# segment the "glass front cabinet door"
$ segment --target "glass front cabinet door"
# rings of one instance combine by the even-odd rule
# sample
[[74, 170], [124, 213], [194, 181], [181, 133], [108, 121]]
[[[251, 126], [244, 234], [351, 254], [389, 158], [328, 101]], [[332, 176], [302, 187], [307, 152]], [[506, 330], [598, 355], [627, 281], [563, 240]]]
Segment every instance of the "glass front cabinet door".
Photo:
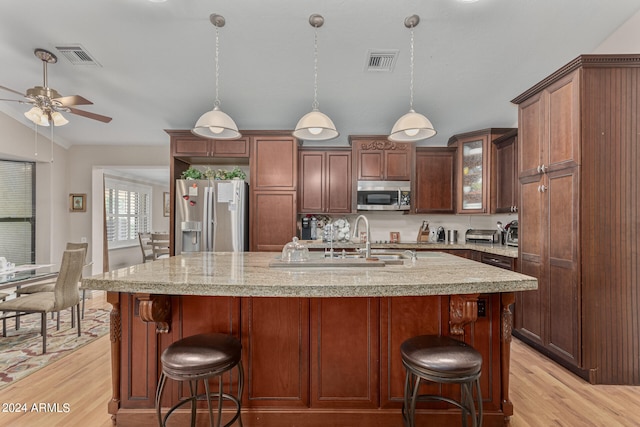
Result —
[[457, 214], [488, 214], [493, 212], [490, 205], [492, 148], [491, 142], [511, 129], [491, 128], [457, 135], [450, 138], [448, 145], [457, 147], [458, 156], [457, 203]]
[[460, 209], [464, 212], [477, 211], [486, 212], [486, 207], [484, 201], [484, 181], [483, 177], [484, 171], [484, 160], [485, 148], [484, 139], [480, 138], [462, 143], [460, 149], [461, 158], [460, 162], [462, 174], [461, 179], [462, 187]]

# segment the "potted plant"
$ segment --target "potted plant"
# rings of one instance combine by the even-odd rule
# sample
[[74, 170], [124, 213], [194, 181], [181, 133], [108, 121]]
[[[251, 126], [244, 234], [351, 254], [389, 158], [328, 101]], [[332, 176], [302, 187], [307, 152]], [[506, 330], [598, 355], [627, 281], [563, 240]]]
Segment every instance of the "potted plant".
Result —
[[190, 180], [194, 180], [203, 179], [203, 173], [197, 169], [192, 166], [191, 166], [181, 174], [181, 178], [183, 179]]

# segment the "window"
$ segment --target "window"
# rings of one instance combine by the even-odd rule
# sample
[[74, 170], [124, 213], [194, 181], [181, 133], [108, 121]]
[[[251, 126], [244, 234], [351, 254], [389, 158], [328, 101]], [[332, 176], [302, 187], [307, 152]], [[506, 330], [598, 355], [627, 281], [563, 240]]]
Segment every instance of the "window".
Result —
[[17, 265], [35, 263], [35, 162], [24, 162], [0, 160], [0, 256]]
[[114, 248], [134, 245], [138, 245], [138, 232], [151, 232], [151, 204], [152, 186], [145, 185], [121, 179], [105, 176], [105, 203], [107, 238], [109, 249]]

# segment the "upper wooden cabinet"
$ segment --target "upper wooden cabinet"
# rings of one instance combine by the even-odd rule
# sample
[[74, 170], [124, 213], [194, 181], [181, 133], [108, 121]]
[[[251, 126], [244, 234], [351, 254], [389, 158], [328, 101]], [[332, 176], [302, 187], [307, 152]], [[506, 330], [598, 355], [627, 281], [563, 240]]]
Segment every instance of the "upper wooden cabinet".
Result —
[[412, 201], [415, 213], [455, 213], [455, 186], [456, 148], [438, 147], [417, 147], [415, 158], [415, 170], [416, 176]]
[[357, 180], [375, 181], [377, 180], [400, 181], [407, 181], [411, 180], [411, 176], [414, 148], [413, 144], [409, 143], [401, 143], [388, 141], [386, 136], [350, 136], [349, 139], [352, 146]]
[[509, 132], [493, 141], [494, 151], [494, 159], [493, 176], [491, 182], [492, 189], [491, 194], [492, 200], [491, 204], [494, 208], [492, 213], [514, 213], [518, 211], [518, 155], [517, 130]]
[[291, 136], [251, 136], [251, 146], [252, 154], [250, 164], [250, 184], [253, 190], [296, 190], [298, 169], [297, 165], [298, 155], [298, 143], [297, 139]]
[[492, 141], [514, 129], [496, 128], [491, 128], [455, 135], [449, 139], [448, 146], [457, 147], [458, 152], [457, 171], [457, 213], [464, 214], [478, 213], [487, 214], [492, 212], [490, 204], [491, 181], [492, 173], [491, 167], [492, 157]]
[[193, 134], [189, 131], [182, 130], [180, 131], [170, 131], [171, 139], [171, 153], [173, 157], [183, 158], [198, 157], [249, 158], [249, 137], [245, 137], [235, 140], [216, 140], [199, 137]]
[[334, 148], [325, 150], [309, 149], [299, 149], [299, 182], [298, 191], [299, 213], [350, 213], [352, 209], [352, 179], [351, 166], [352, 160], [351, 149], [347, 148], [343, 149]]

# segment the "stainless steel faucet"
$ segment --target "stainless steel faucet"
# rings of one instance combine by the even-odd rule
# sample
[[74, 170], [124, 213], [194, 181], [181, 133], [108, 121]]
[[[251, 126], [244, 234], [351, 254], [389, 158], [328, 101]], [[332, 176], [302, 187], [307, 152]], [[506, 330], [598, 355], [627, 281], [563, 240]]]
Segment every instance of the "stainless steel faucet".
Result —
[[359, 215], [356, 219], [354, 223], [354, 230], [352, 238], [356, 238], [358, 234], [358, 227], [360, 219], [364, 220], [366, 231], [365, 255], [366, 258], [371, 258], [371, 248], [370, 227], [369, 222], [365, 215]]

